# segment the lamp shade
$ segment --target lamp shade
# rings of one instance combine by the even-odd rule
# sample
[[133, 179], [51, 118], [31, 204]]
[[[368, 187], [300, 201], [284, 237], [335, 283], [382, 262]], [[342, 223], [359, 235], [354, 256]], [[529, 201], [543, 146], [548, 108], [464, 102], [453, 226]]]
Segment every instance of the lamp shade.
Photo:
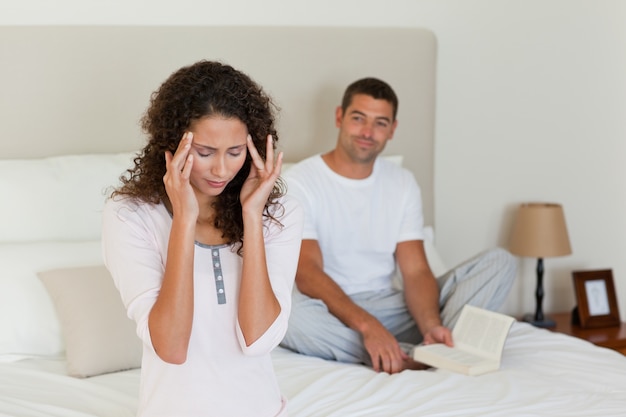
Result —
[[519, 207], [510, 238], [509, 247], [510, 252], [519, 256], [540, 258], [562, 256], [572, 254], [562, 205], [552, 203], [524, 203]]

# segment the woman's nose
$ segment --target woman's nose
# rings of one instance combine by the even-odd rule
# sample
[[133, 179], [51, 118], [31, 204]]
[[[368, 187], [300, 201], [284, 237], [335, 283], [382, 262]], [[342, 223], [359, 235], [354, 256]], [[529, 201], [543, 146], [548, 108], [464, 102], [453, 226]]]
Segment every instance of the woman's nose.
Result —
[[225, 161], [221, 158], [215, 158], [213, 164], [211, 168], [211, 172], [214, 176], [219, 178], [220, 179], [224, 176], [225, 172]]

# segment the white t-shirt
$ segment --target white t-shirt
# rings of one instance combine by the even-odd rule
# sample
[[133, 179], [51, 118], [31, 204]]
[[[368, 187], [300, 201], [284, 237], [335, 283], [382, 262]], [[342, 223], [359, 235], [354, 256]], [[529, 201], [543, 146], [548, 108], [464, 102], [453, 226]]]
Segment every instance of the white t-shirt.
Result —
[[247, 348], [236, 318], [242, 259], [230, 245], [208, 246], [196, 243], [194, 258], [194, 309], [193, 324], [186, 363], [179, 365], [168, 364], [157, 356], [152, 345], [148, 327], [148, 315], [158, 296], [164, 271], [172, 219], [163, 204], [133, 203], [127, 199], [117, 201], [109, 200], [105, 206], [103, 216], [103, 253], [105, 262], [112, 275], [129, 315], [137, 324], [137, 331], [144, 344], [138, 416], [160, 417], [251, 416], [281, 416], [286, 414], [286, 406], [275, 377], [270, 353], [280, 342], [286, 331], [291, 305], [291, 295], [301, 240], [303, 210], [294, 199], [282, 199], [284, 213], [278, 210], [277, 217], [284, 227], [266, 221], [265, 236], [267, 264], [272, 287], [281, 306], [281, 313], [263, 336]]
[[395, 250], [399, 242], [424, 239], [421, 192], [411, 172], [383, 158], [376, 158], [372, 174], [368, 178], [360, 180], [351, 179], [338, 175], [327, 166], [319, 154], [295, 165], [284, 174], [288, 185], [288, 194], [298, 199], [304, 208], [305, 216], [303, 238], [317, 240], [321, 248], [325, 272], [338, 283], [345, 293], [350, 294], [366, 291], [375, 291], [392, 288], [392, 279], [396, 271]]

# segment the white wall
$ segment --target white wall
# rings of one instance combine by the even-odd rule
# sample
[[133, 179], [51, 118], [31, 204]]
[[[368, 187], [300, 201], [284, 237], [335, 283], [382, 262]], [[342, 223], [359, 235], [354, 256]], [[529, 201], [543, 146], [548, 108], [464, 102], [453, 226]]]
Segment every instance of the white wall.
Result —
[[[571, 270], [613, 268], [623, 320], [626, 316], [626, 218], [626, 159], [626, 1], [614, 0], [361, 0], [342, 1], [239, 0], [219, 1], [117, 0], [113, 1], [61, 0], [0, 0], [0, 25], [76, 24], [260, 25], [365, 26], [418, 26], [433, 29], [439, 42], [435, 172], [435, 210], [438, 245], [446, 262], [453, 264], [488, 246], [505, 245], [515, 206], [524, 201], [553, 201], [563, 203], [574, 253], [568, 257], [546, 259], [546, 311], [569, 310], [574, 304]], [[519, 279], [504, 311], [515, 314], [534, 310], [534, 259], [521, 259]]]

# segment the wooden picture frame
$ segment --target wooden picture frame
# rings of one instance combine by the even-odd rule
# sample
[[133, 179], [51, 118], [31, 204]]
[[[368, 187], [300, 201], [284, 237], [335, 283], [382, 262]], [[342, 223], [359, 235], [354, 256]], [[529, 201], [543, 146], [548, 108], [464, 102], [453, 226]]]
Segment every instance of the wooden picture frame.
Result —
[[576, 295], [578, 316], [581, 328], [592, 328], [618, 326], [621, 324], [614, 284], [612, 270], [610, 269], [598, 270], [574, 271], [572, 273]]

